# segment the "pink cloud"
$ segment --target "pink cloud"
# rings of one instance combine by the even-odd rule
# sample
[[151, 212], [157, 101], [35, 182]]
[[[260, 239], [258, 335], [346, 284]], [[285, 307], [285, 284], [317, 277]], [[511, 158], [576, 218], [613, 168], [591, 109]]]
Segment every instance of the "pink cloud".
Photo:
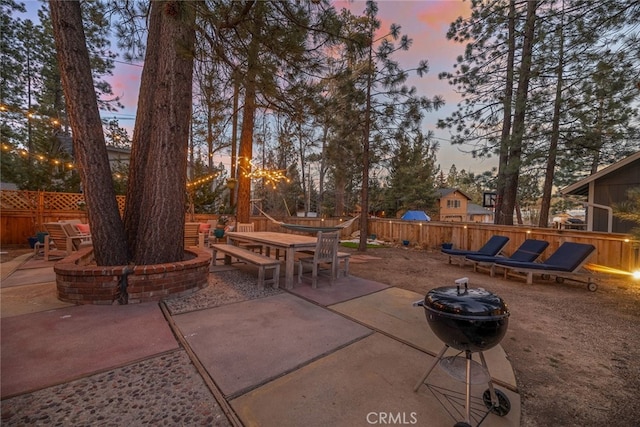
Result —
[[137, 106], [137, 102], [142, 68], [138, 66], [118, 63], [114, 71], [114, 75], [110, 81], [115, 95], [120, 97], [126, 109], [135, 109]]
[[447, 29], [450, 22], [452, 22], [460, 16], [466, 18], [470, 16], [470, 6], [469, 2], [457, 1], [428, 1], [419, 3], [422, 5], [422, 12], [417, 15], [418, 20], [434, 28], [441, 28], [443, 23]]

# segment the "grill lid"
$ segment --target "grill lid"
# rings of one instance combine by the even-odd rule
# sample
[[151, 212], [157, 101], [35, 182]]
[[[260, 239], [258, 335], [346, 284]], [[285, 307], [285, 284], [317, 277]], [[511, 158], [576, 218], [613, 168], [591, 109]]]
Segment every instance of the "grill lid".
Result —
[[[424, 307], [436, 312], [465, 316], [480, 317], [486, 316], [495, 317], [493, 316], [506, 317], [509, 313], [506, 303], [498, 296], [481, 288], [467, 288], [468, 279], [464, 278], [456, 280], [457, 286], [441, 287], [430, 290], [426, 295], [424, 301]], [[461, 288], [460, 284], [464, 284], [464, 288]]]

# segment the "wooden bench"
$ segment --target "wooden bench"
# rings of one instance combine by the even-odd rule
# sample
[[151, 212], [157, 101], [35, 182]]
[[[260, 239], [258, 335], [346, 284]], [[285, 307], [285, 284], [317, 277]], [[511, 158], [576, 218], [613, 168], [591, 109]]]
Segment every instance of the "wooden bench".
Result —
[[258, 267], [258, 284], [260, 289], [264, 289], [265, 283], [265, 271], [269, 269], [273, 270], [272, 279], [268, 281], [273, 284], [274, 288], [279, 288], [280, 265], [280, 261], [234, 245], [226, 244], [211, 244], [212, 254], [212, 263], [216, 266], [217, 258], [217, 251], [221, 252], [225, 254], [224, 264], [231, 264], [231, 259], [235, 258], [254, 265]]

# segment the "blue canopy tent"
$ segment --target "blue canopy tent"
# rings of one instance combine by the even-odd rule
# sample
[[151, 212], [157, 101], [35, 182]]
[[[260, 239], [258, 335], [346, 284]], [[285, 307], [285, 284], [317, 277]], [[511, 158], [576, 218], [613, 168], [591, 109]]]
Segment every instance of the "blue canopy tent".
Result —
[[413, 210], [409, 210], [400, 218], [403, 220], [428, 221], [430, 221], [430, 217], [423, 211]]

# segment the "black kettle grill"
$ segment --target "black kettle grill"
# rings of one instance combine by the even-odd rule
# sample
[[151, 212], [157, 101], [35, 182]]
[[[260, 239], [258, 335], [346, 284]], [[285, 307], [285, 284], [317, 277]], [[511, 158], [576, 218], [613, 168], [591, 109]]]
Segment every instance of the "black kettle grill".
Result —
[[450, 371], [446, 366], [458, 366], [459, 357], [442, 358], [448, 348], [451, 347], [465, 353], [466, 363], [466, 374], [464, 378], [466, 385], [466, 421], [456, 423], [454, 427], [470, 427], [470, 394], [472, 363], [472, 353], [476, 352], [480, 355], [482, 376], [488, 382], [488, 388], [483, 395], [483, 401], [488, 410], [480, 422], [491, 412], [503, 417], [510, 411], [510, 403], [506, 395], [499, 390], [494, 389], [487, 367], [483, 352], [497, 345], [507, 332], [509, 312], [505, 303], [499, 296], [480, 288], [468, 289], [468, 278], [462, 278], [455, 281], [456, 287], [441, 287], [430, 290], [422, 300], [413, 304], [423, 307], [427, 321], [435, 335], [444, 342], [444, 346], [422, 378], [415, 387], [414, 392], [420, 388], [438, 363], [448, 372], [456, 377], [455, 372]]

